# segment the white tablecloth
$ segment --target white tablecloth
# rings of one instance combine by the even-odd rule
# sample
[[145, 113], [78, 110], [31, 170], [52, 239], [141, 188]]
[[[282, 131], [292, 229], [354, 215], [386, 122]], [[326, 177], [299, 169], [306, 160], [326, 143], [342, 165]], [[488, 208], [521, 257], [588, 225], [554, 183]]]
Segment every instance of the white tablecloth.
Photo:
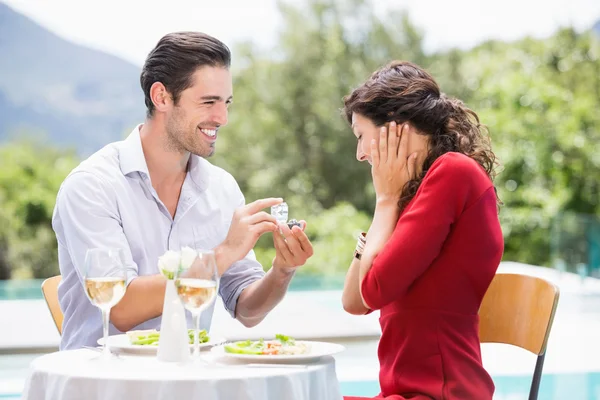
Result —
[[331, 357], [325, 357], [304, 367], [250, 367], [238, 362], [219, 360], [208, 367], [163, 363], [150, 356], [120, 356], [107, 362], [97, 359], [100, 353], [92, 350], [83, 349], [53, 353], [42, 356], [32, 361], [22, 400], [111, 400], [150, 399], [253, 400], [342, 400], [335, 369], [335, 360]]

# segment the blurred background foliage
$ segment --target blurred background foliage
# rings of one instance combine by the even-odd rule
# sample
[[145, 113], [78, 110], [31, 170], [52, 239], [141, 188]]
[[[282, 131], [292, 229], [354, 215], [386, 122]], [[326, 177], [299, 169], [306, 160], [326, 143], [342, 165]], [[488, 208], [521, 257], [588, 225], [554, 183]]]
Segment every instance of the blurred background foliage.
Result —
[[[275, 50], [266, 54], [250, 42], [236, 44], [238, 57], [234, 60], [234, 103], [230, 110], [230, 123], [222, 130], [216, 155], [210, 160], [235, 175], [249, 202], [265, 196], [282, 196], [290, 206], [290, 218], [305, 219], [316, 252], [299, 274], [334, 276], [343, 274], [351, 261], [357, 233], [368, 228], [374, 205], [369, 166], [355, 161], [355, 138], [341, 115], [342, 98], [380, 66], [394, 59], [410, 60], [428, 69], [436, 78], [443, 91], [466, 102], [489, 128], [493, 146], [501, 164], [496, 183], [503, 205], [500, 214], [506, 243], [504, 259], [539, 265], [553, 265], [556, 255], [552, 250], [557, 218], [565, 213], [584, 214], [594, 219], [599, 215], [600, 153], [600, 39], [594, 31], [579, 32], [566, 28], [545, 39], [526, 38], [512, 43], [489, 41], [467, 51], [457, 49], [427, 55], [423, 49], [424, 33], [401, 11], [390, 13], [383, 19], [378, 18], [367, 0], [314, 0], [302, 7], [279, 4], [284, 21]], [[56, 243], [50, 222], [57, 190], [62, 180], [81, 158], [73, 151], [41, 141], [17, 139], [22, 135], [0, 146], [0, 279], [42, 277], [57, 274]], [[273, 259], [272, 238], [265, 236], [255, 250], [266, 269]]]

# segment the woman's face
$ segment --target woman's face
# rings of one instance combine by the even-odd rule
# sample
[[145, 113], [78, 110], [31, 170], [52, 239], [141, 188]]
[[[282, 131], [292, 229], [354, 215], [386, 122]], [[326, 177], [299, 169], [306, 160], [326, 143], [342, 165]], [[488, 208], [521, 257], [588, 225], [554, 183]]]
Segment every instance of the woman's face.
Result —
[[353, 132], [357, 139], [357, 144], [356, 157], [358, 161], [362, 162], [366, 160], [372, 165], [372, 160], [370, 150], [370, 144], [372, 139], [376, 139], [378, 142], [379, 134], [379, 129], [371, 120], [361, 115], [362, 114], [352, 113], [352, 126]]
[[[373, 138], [378, 145], [379, 141], [380, 127], [376, 126], [370, 119], [360, 114], [353, 113], [352, 118], [352, 126], [353, 132], [357, 139], [357, 144], [356, 157], [359, 162], [367, 161], [372, 165], [371, 148], [370, 143]], [[406, 131], [408, 143], [408, 154], [415, 152], [421, 153], [419, 158], [422, 159], [427, 150], [428, 136], [416, 134], [413, 127], [409, 125], [409, 129]]]

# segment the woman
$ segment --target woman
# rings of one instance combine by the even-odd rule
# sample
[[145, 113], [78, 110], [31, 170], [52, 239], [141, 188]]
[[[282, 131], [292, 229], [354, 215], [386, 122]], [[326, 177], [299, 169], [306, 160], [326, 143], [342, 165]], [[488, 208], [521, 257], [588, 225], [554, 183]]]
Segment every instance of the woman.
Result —
[[478, 332], [478, 309], [502, 257], [504, 243], [498, 216], [498, 200], [493, 183], [495, 157], [476, 114], [458, 100], [445, 97], [432, 77], [418, 66], [407, 62], [394, 62], [376, 71], [368, 80], [344, 99], [344, 111], [357, 139], [357, 160], [371, 163], [376, 200], [374, 216], [364, 244], [359, 240], [353, 261], [347, 273], [343, 296], [344, 310], [358, 316], [379, 309], [382, 332], [379, 348], [381, 398], [398, 400], [405, 399], [484, 400], [493, 398], [494, 384], [482, 365]]

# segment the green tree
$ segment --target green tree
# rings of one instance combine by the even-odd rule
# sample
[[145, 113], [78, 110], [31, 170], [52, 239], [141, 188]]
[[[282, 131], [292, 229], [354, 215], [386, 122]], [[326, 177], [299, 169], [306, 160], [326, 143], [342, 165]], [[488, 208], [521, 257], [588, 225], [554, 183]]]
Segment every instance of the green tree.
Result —
[[235, 103], [232, 108], [230, 124], [225, 128], [216, 162], [234, 173], [249, 198], [277, 195], [285, 197], [300, 214], [332, 207], [339, 201], [349, 201], [362, 210], [372, 210], [373, 194], [371, 188], [368, 167], [355, 161], [356, 142], [349, 127], [340, 114], [342, 99], [357, 84], [368, 77], [374, 69], [394, 58], [407, 58], [419, 61], [424, 59], [421, 34], [410, 22], [405, 14], [392, 13], [387, 20], [381, 20], [374, 14], [371, 2], [360, 0], [353, 1], [324, 0], [310, 2], [303, 8], [279, 2], [284, 27], [275, 53], [266, 56], [249, 44], [240, 47], [237, 63], [244, 67], [235, 73], [234, 92]]
[[51, 226], [51, 218], [57, 192], [61, 182], [76, 164], [77, 158], [73, 153], [30, 141], [21, 141], [8, 144], [0, 148], [0, 216], [0, 275], [5, 279], [10, 277], [21, 278], [43, 278], [58, 273], [57, 258], [57, 246], [55, 236]]
[[464, 76], [468, 76], [474, 90], [468, 101], [490, 128], [494, 147], [504, 167], [496, 182], [505, 205], [501, 213], [506, 242], [505, 258], [541, 265], [550, 265], [552, 224], [556, 216], [565, 211], [598, 215], [600, 209], [599, 194], [600, 158], [600, 123], [598, 87], [600, 63], [593, 50], [594, 38], [590, 33], [579, 34], [570, 29], [563, 29], [547, 40], [526, 39], [513, 43], [490, 42], [464, 54], [461, 69]]
[[[369, 166], [355, 161], [356, 141], [340, 112], [343, 97], [379, 67], [394, 59], [410, 60], [425, 67], [435, 76], [444, 92], [462, 98], [490, 129], [493, 146], [502, 166], [496, 184], [504, 204], [500, 215], [506, 242], [505, 259], [549, 266], [557, 230], [568, 230], [569, 241], [586, 244], [577, 237], [579, 218], [556, 219], [566, 213], [599, 216], [600, 132], [600, 40], [590, 32], [579, 33], [567, 28], [544, 40], [528, 38], [513, 42], [489, 41], [467, 51], [453, 49], [428, 55], [423, 52], [423, 32], [412, 24], [407, 14], [399, 11], [388, 12], [383, 19], [375, 15], [372, 0], [310, 0], [301, 6], [278, 3], [284, 21], [274, 53], [266, 54], [250, 42], [238, 44], [234, 66], [234, 98], [229, 125], [223, 129], [213, 161], [235, 175], [248, 201], [267, 196], [282, 196], [290, 205], [290, 218], [308, 220], [308, 233], [315, 247], [315, 255], [300, 272], [305, 274], [337, 276], [344, 273], [351, 259], [358, 231], [367, 230], [374, 204]], [[17, 141], [0, 148], [0, 277], [44, 277], [57, 273], [55, 237], [51, 227], [51, 216], [59, 185], [78, 160], [73, 153], [30, 141]], [[268, 268], [274, 255], [271, 236], [266, 234], [255, 249], [259, 260]]]

